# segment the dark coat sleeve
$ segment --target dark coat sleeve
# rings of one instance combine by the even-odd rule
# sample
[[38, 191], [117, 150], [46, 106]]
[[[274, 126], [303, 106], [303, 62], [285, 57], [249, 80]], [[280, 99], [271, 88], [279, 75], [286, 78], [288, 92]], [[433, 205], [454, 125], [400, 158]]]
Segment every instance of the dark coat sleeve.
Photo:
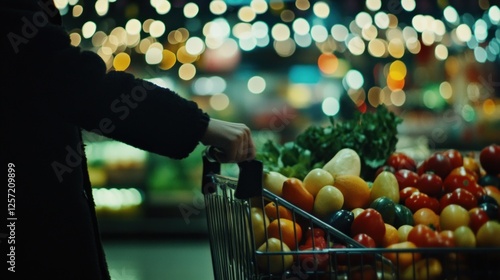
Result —
[[41, 76], [40, 83], [40, 93], [47, 96], [49, 106], [63, 118], [85, 129], [129, 144], [142, 149], [170, 157], [179, 159], [187, 156], [196, 146], [205, 132], [209, 121], [208, 115], [200, 110], [196, 103], [185, 99], [169, 89], [163, 88], [124, 72], [113, 71], [106, 73], [105, 64], [97, 54], [71, 46], [68, 34], [59, 26], [50, 25], [43, 29], [28, 47], [30, 55], [31, 65], [36, 65], [33, 74]]

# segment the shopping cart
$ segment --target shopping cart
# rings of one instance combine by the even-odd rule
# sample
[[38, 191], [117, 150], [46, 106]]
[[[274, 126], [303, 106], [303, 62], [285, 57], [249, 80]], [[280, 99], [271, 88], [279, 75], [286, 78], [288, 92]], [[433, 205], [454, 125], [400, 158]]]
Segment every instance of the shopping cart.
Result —
[[[364, 247], [344, 233], [267, 190], [262, 187], [263, 166], [260, 161], [240, 162], [238, 178], [233, 178], [221, 175], [221, 166], [207, 151], [203, 155], [203, 171], [202, 190], [205, 202], [214, 276], [216, 280], [265, 279], [412, 279], [500, 279], [500, 248], [424, 248], [402, 249], [370, 248]], [[299, 240], [291, 250], [281, 242], [277, 246], [271, 243], [267, 231], [259, 232], [253, 219], [252, 211], [258, 209], [264, 213], [264, 205], [271, 202], [291, 210], [293, 223], [300, 223], [308, 232], [323, 231], [328, 248], [319, 248], [314, 244], [306, 250], [299, 249]], [[256, 244], [257, 233], [264, 234], [264, 243]], [[262, 228], [267, 228], [269, 221], [261, 219]], [[286, 234], [280, 230], [279, 238]], [[300, 233], [294, 232], [295, 238]]]

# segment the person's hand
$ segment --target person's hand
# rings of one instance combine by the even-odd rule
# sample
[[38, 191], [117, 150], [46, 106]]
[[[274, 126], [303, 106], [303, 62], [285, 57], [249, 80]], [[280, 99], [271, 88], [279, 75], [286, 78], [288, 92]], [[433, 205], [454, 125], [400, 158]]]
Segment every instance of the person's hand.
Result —
[[251, 135], [250, 129], [245, 124], [229, 122], [211, 118], [206, 131], [201, 140], [201, 142], [205, 145], [214, 147], [221, 152], [216, 155], [218, 161], [222, 163], [237, 162], [253, 159], [255, 156], [255, 147]]

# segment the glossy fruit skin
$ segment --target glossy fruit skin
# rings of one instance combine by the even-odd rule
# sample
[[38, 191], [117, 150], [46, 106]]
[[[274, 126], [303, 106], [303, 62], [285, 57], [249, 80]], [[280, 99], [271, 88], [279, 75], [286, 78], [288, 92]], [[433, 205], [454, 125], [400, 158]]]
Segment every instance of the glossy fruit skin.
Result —
[[345, 234], [349, 236], [351, 235], [351, 230], [352, 224], [354, 220], [354, 215], [351, 211], [343, 209], [341, 209], [332, 214], [330, 218], [328, 218], [326, 222], [331, 226], [335, 228]]
[[500, 219], [499, 214], [499, 206], [496, 204], [485, 202], [480, 204], [479, 203], [478, 207], [484, 210], [487, 214], [491, 221], [492, 220], [498, 220]]
[[397, 172], [396, 171], [393, 166], [388, 165], [384, 165], [380, 167], [376, 170], [375, 175], [375, 177], [379, 175], [381, 172], [386, 171], [393, 173]]
[[405, 200], [410, 197], [413, 193], [418, 192], [420, 191], [415, 187], [405, 187], [404, 189], [400, 190], [400, 204], [404, 204]]
[[283, 182], [282, 195], [284, 199], [293, 204], [297, 206], [308, 213], [312, 213], [314, 205], [314, 198], [312, 194], [304, 187], [303, 183], [300, 179], [294, 178], [289, 178]]
[[395, 209], [396, 204], [389, 198], [384, 196], [376, 199], [371, 203], [369, 207], [374, 209], [378, 211], [382, 216], [384, 222], [392, 225], [394, 222], [396, 214], [396, 207]]
[[378, 245], [382, 244], [385, 233], [386, 228], [381, 214], [376, 210], [371, 208], [367, 208], [356, 217], [353, 222], [351, 228], [351, 235], [354, 236], [361, 233], [365, 233], [371, 237], [375, 242]]
[[416, 171], [416, 167], [417, 165], [414, 159], [409, 156], [406, 154], [398, 152], [393, 152], [388, 158], [386, 162], [386, 164], [392, 166], [396, 171], [402, 169], [407, 169], [412, 171]]
[[433, 197], [436, 197], [440, 196], [443, 191], [443, 182], [441, 178], [441, 177], [436, 174], [430, 173], [423, 173], [425, 174], [420, 175], [418, 180], [417, 183], [416, 188], [421, 192]]
[[491, 145], [484, 147], [481, 151], [479, 157], [479, 159], [481, 166], [488, 174], [497, 175], [500, 173], [500, 145], [495, 144], [491, 144]]
[[443, 155], [448, 158], [453, 169], [454, 168], [455, 168], [463, 166], [463, 157], [461, 153], [458, 150], [454, 149], [449, 149], [447, 150], [442, 152]]
[[488, 221], [480, 227], [480, 228], [476, 234], [476, 239], [478, 248], [479, 247], [500, 247], [500, 238], [498, 238], [500, 235], [500, 223], [497, 221]]
[[426, 225], [430, 227], [434, 230], [439, 230], [439, 226], [440, 220], [439, 222], [440, 217], [435, 212], [428, 208], [422, 208], [418, 210], [413, 214], [413, 217], [415, 225], [422, 224]]
[[467, 190], [462, 188], [458, 188], [453, 191], [449, 197], [449, 203], [452, 204], [456, 204], [461, 206], [468, 210], [478, 206], [478, 203], [476, 197], [472, 193]]
[[420, 224], [413, 227], [408, 234], [408, 241], [414, 243], [417, 247], [421, 248], [428, 247], [443, 247], [443, 243], [442, 239], [437, 231], [435, 231], [430, 227], [426, 225]]
[[470, 221], [469, 222], [469, 227], [475, 234], [481, 226], [485, 223], [490, 220], [490, 219], [487, 213], [484, 209], [477, 207], [476, 207], [469, 210]]
[[395, 207], [395, 218], [393, 223], [394, 227], [398, 228], [404, 225], [409, 225], [413, 226], [414, 224], [413, 214], [409, 208], [401, 204], [396, 204]]
[[486, 175], [479, 178], [478, 183], [479, 184], [482, 186], [494, 186], [498, 188], [500, 188], [500, 177], [490, 174], [486, 174]]
[[446, 178], [443, 183], [443, 189], [445, 193], [449, 193], [458, 188], [466, 188], [471, 184], [476, 183], [476, 180], [474, 176], [469, 173], [463, 168], [458, 168], [460, 169], [456, 169], [449, 174]]
[[438, 152], [436, 152], [428, 158], [427, 157], [425, 168], [425, 172], [432, 172], [439, 176], [442, 179], [446, 178], [447, 175], [452, 171], [453, 167], [449, 158]]
[[427, 194], [419, 192], [416, 192], [409, 196], [405, 201], [405, 206], [407, 207], [414, 213], [419, 209], [424, 208], [428, 208], [432, 210], [437, 214], [441, 213], [440, 212], [440, 209], [439, 202], [436, 198], [428, 196]]
[[291, 250], [293, 250], [298, 247], [297, 245], [300, 241], [302, 237], [302, 230], [299, 224], [291, 220], [285, 219], [281, 219], [272, 221], [269, 225], [267, 229], [269, 238], [276, 238], [280, 240], [286, 244]]
[[469, 226], [470, 218], [468, 210], [461, 206], [456, 204], [451, 204], [443, 208], [440, 215], [440, 230], [454, 230], [460, 226]]
[[406, 169], [400, 169], [394, 173], [396, 178], [398, 182], [399, 190], [401, 190], [407, 187], [415, 187], [417, 183], [419, 176], [415, 171], [413, 171]]
[[364, 233], [361, 233], [354, 236], [353, 235], [353, 239], [362, 245], [368, 248], [376, 248], [376, 244], [373, 238], [368, 235]]

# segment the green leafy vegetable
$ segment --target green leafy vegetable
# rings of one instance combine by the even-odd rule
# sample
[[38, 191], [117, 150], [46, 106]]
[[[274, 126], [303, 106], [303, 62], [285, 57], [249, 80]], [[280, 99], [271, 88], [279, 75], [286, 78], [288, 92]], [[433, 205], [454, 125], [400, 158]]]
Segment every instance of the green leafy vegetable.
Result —
[[341, 121], [336, 121], [330, 117], [330, 125], [323, 127], [315, 125], [310, 126], [293, 141], [281, 145], [268, 141], [263, 146], [257, 153], [257, 159], [261, 160], [267, 170], [279, 172], [284, 175], [290, 177], [304, 178], [309, 171], [317, 167], [321, 167], [327, 162], [340, 150], [344, 148], [350, 148], [356, 151], [361, 158], [363, 178], [370, 177], [375, 169], [384, 164], [389, 155], [394, 152], [397, 141], [397, 126], [403, 120], [383, 106], [378, 106], [375, 111], [364, 113], [357, 111], [352, 119]]

